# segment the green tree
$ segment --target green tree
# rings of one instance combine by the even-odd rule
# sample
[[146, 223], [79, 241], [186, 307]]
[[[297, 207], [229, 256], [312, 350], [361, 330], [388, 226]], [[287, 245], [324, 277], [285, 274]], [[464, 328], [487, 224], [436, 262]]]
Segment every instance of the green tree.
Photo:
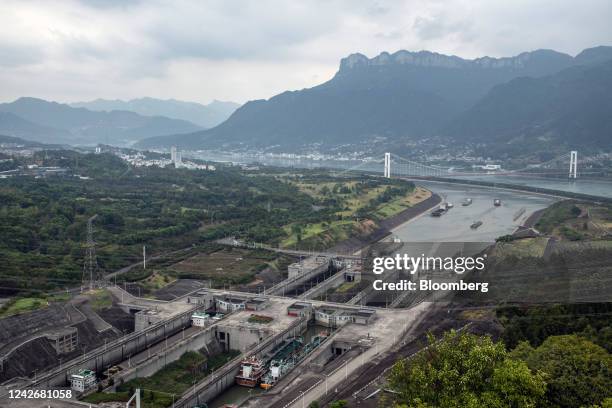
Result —
[[495, 343], [489, 338], [466, 333], [458, 333], [455, 330], [445, 333], [439, 342], [430, 334], [428, 348], [417, 355], [411, 360], [400, 360], [393, 366], [389, 380], [390, 388], [398, 393], [393, 403], [398, 407], [514, 407], [519, 408], [536, 406], [545, 394], [546, 384], [541, 373], [532, 373], [523, 361], [511, 361], [502, 342]]
[[331, 408], [344, 408], [348, 407], [348, 402], [345, 400], [338, 400], [333, 402], [329, 405], [330, 407]]
[[612, 385], [612, 357], [605, 349], [578, 335], [549, 336], [538, 348], [529, 350], [525, 346], [518, 347], [510, 354], [515, 358], [525, 360], [531, 369], [544, 371], [548, 376], [547, 398], [552, 407], [575, 407], [599, 404], [611, 395]]
[[303, 231], [302, 226], [298, 224], [293, 224], [291, 228], [292, 232], [292, 233], [296, 235], [296, 240], [297, 242], [301, 242], [302, 241], [302, 237]]

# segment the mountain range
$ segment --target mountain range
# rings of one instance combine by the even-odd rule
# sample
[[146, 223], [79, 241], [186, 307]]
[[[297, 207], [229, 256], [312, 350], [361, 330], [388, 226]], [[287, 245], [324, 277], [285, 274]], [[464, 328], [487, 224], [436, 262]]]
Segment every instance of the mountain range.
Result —
[[501, 143], [512, 144], [532, 142], [564, 143], [570, 146], [593, 147], [612, 147], [612, 59], [602, 63], [574, 66], [542, 78], [521, 77], [495, 87], [483, 98], [445, 128], [445, 133], [458, 139], [483, 143], [497, 144]]
[[133, 112], [117, 110], [106, 112], [99, 112], [35, 98], [25, 97], [17, 99], [13, 102], [0, 104], [0, 133], [9, 136], [15, 136], [34, 141], [46, 143], [63, 143], [77, 145], [82, 145], [102, 143], [124, 146], [144, 138], [161, 135], [186, 133], [196, 131], [203, 128], [187, 121], [159, 116], [144, 116]]
[[84, 108], [95, 111], [109, 111], [120, 110], [134, 112], [146, 116], [161, 116], [188, 121], [204, 128], [211, 128], [218, 125], [227, 119], [240, 105], [234, 102], [214, 101], [206, 105], [193, 102], [187, 102], [174, 99], [163, 100], [147, 97], [125, 101], [121, 100], [115, 100], [97, 99], [92, 101], [71, 103], [71, 107], [77, 107]]
[[65, 146], [53, 144], [46, 144], [38, 142], [26, 140], [18, 137], [10, 136], [0, 135], [0, 145], [17, 146], [27, 148], [36, 148], [55, 149], [65, 147]]
[[[235, 111], [226, 121], [211, 129], [186, 134], [155, 137], [140, 141], [137, 146], [143, 148], [177, 146], [190, 149], [213, 148], [237, 149], [244, 148], [279, 149], [289, 151], [306, 147], [333, 148], [344, 145], [367, 145], [415, 141], [441, 137], [460, 143], [477, 142], [507, 142], [508, 138], [546, 138], [557, 143], [572, 143], [587, 140], [598, 146], [611, 140], [610, 133], [601, 133], [612, 114], [610, 107], [610, 75], [604, 64], [612, 58], [612, 46], [586, 49], [575, 57], [550, 50], [537, 50], [506, 58], [484, 57], [470, 60], [426, 51], [417, 52], [401, 51], [391, 54], [385, 52], [371, 59], [361, 54], [353, 54], [341, 60], [338, 72], [329, 81], [309, 89], [284, 92], [269, 99], [248, 102]], [[592, 123], [602, 123], [602, 129]]]

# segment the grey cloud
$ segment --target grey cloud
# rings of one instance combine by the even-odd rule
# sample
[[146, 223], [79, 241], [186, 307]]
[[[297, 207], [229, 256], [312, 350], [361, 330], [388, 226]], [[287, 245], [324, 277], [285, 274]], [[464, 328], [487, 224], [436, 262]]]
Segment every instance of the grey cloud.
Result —
[[287, 56], [291, 48], [332, 31], [337, 19], [332, 15], [326, 15], [315, 8], [295, 7], [300, 2], [241, 2], [203, 3], [207, 6], [191, 6], [191, 12], [186, 15], [170, 9], [157, 23], [146, 28], [146, 36], [152, 39], [157, 46], [155, 59], [185, 58], [228, 59], [255, 58], [265, 57], [270, 58], [283, 58]]
[[115, 8], [124, 8], [139, 4], [143, 0], [79, 0], [80, 3], [84, 5], [102, 9]]
[[471, 35], [472, 25], [469, 21], [464, 20], [458, 21], [451, 21], [447, 15], [443, 14], [438, 14], [433, 17], [417, 17], [414, 22], [413, 27], [414, 31], [419, 38], [423, 40], [431, 40], [444, 38], [458, 33], [465, 39], [474, 37]]
[[544, 0], [535, 8], [525, 1], [509, 2], [492, 2], [488, 0], [470, 0], [468, 8], [464, 0], [414, 0], [407, 2], [384, 0], [365, 2], [350, 0], [320, 0], [298, 1], [274, 0], [72, 0], [63, 2], [4, 0], [0, 3], [0, 89], [0, 99], [44, 92], [52, 99], [94, 99], [99, 96], [121, 98], [145, 96], [145, 92], [204, 101], [220, 97], [242, 101], [270, 96], [285, 89], [297, 89], [318, 84], [333, 75], [341, 58], [356, 51], [372, 56], [387, 51], [426, 49], [470, 58], [484, 55], [505, 56], [536, 48], [550, 48], [573, 54], [584, 48], [607, 43], [612, 36], [609, 20], [612, 4], [609, 0]]
[[44, 53], [41, 47], [29, 45], [0, 43], [0, 67], [17, 67], [19, 66], [40, 63], [44, 61]]

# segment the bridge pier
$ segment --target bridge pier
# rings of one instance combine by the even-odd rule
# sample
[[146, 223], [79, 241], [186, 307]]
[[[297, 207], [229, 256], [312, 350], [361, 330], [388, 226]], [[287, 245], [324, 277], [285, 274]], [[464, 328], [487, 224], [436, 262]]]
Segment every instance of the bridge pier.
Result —
[[385, 152], [384, 171], [384, 177], [386, 178], [390, 178], [391, 176], [391, 154], [387, 152], [386, 154]]
[[576, 179], [577, 177], [577, 151], [571, 151], [570, 154], [569, 176], [570, 179]]

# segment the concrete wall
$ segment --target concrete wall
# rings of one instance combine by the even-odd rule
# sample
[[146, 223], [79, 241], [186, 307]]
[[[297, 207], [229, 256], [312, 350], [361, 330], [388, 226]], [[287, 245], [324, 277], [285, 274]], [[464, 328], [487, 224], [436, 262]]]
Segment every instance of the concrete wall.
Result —
[[289, 278], [266, 291], [267, 294], [284, 296], [285, 293], [288, 293], [312, 279], [319, 275], [324, 274], [328, 269], [329, 265], [325, 263], [294, 278]]
[[333, 276], [327, 279], [318, 285], [299, 296], [300, 299], [315, 299], [324, 294], [329, 290], [341, 286], [345, 281], [344, 274], [341, 270]]
[[290, 327], [260, 343], [249, 352], [238, 357], [225, 365], [216, 372], [214, 376], [209, 376], [200, 383], [196, 385], [195, 389], [190, 389], [175, 405], [176, 408], [190, 408], [197, 404], [208, 403], [227, 389], [234, 384], [234, 377], [238, 374], [240, 367], [240, 363], [244, 358], [252, 355], [265, 353], [271, 350], [275, 346], [286, 339], [292, 337], [306, 329], [308, 323], [307, 319], [302, 318], [294, 322]]
[[246, 326], [225, 326], [221, 324], [216, 327], [217, 334], [216, 338], [221, 343], [223, 350], [235, 350], [243, 352], [246, 352], [251, 349], [263, 340], [271, 335], [272, 333], [269, 329], [261, 328], [254, 328]]
[[145, 361], [130, 369], [124, 371], [115, 377], [115, 387], [119, 385], [121, 378], [125, 382], [134, 378], [151, 376], [152, 375], [167, 365], [179, 359], [185, 352], [199, 350], [207, 346], [210, 342], [215, 341], [215, 326], [204, 329], [200, 332], [173, 345], [166, 350], [153, 355]]
[[65, 386], [70, 375], [82, 369], [89, 369], [100, 373], [109, 367], [126, 359], [146, 349], [150, 344], [158, 342], [190, 325], [192, 310], [173, 317], [164, 323], [159, 323], [139, 332], [132, 333], [89, 352], [83, 356], [62, 364], [62, 366], [44, 373], [39, 374], [37, 380], [31, 383], [27, 388], [47, 388]]

